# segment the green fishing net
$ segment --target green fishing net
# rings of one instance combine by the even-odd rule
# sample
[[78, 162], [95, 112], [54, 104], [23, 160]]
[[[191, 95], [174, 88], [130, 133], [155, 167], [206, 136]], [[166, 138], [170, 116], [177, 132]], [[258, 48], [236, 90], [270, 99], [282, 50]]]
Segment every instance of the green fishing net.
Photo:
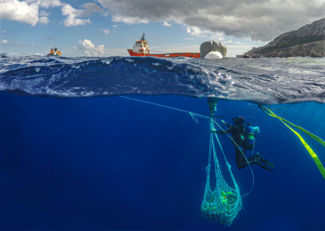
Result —
[[[207, 169], [207, 177], [205, 191], [203, 201], [201, 207], [201, 213], [204, 219], [216, 221], [226, 226], [230, 226], [235, 218], [242, 207], [242, 202], [239, 188], [237, 184], [231, 171], [231, 167], [228, 162], [223, 151], [222, 147], [216, 134], [211, 133], [210, 137], [209, 158]], [[234, 188], [229, 187], [225, 181], [222, 174], [217, 157], [214, 142], [214, 138], [216, 139], [219, 145], [221, 152], [225, 159], [231, 178], [233, 182]], [[211, 160], [213, 160], [214, 169], [216, 180], [216, 185], [211, 188], [210, 177], [211, 179]], [[210, 126], [211, 130], [215, 128], [213, 122], [210, 122]]]

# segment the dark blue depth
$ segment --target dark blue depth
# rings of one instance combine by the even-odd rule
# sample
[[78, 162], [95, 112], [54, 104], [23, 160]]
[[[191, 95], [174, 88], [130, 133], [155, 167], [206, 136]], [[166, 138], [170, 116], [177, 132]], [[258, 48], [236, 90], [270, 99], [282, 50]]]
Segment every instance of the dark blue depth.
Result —
[[[196, 124], [188, 114], [150, 105], [127, 100], [117, 97], [70, 99], [24, 97], [1, 92], [0, 149], [0, 230], [17, 229], [40, 229], [45, 230], [66, 229], [127, 230], [323, 230], [325, 226], [323, 207], [325, 207], [325, 182], [312, 159], [294, 134], [279, 121], [266, 115], [259, 109], [227, 116], [225, 120], [230, 123], [233, 116], [242, 115], [255, 126], [259, 126], [261, 133], [257, 139], [256, 149], [263, 156], [276, 164], [273, 174], [254, 165], [255, 187], [252, 193], [243, 199], [243, 207], [231, 228], [226, 228], [219, 224], [207, 221], [201, 218], [200, 209], [205, 186], [209, 139], [209, 126], [207, 120], [199, 119], [200, 123]], [[274, 112], [292, 122], [303, 127], [324, 139], [324, 105], [313, 103], [304, 103]], [[206, 100], [176, 96], [132, 96], [136, 98], [207, 115], [208, 111]], [[236, 179], [243, 194], [250, 190], [252, 179], [249, 169], [236, 170], [234, 151], [228, 138], [223, 136], [221, 140]], [[256, 106], [247, 102], [221, 101], [218, 106], [218, 114], [222, 115]], [[306, 140], [325, 164], [324, 147], [307, 137]], [[224, 165], [221, 154], [219, 160]]]

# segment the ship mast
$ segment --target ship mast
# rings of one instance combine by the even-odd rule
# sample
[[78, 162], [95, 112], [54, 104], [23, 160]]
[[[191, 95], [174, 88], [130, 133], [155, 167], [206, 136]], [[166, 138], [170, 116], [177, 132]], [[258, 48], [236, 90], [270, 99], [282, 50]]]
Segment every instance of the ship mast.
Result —
[[143, 34], [140, 38], [141, 41], [145, 41], [145, 33], [143, 33]]

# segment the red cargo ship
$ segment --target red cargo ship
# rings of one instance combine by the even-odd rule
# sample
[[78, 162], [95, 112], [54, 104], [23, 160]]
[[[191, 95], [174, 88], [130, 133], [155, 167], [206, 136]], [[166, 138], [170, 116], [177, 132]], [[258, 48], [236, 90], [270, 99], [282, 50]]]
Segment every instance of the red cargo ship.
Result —
[[200, 53], [193, 53], [189, 52], [185, 53], [176, 53], [156, 54], [150, 54], [149, 50], [149, 46], [147, 41], [145, 41], [145, 36], [144, 32], [139, 41], [135, 41], [137, 42], [134, 44], [132, 49], [127, 49], [127, 50], [132, 58], [133, 56], [146, 57], [148, 56], [153, 57], [160, 57], [164, 58], [179, 57], [198, 58], [200, 58]]

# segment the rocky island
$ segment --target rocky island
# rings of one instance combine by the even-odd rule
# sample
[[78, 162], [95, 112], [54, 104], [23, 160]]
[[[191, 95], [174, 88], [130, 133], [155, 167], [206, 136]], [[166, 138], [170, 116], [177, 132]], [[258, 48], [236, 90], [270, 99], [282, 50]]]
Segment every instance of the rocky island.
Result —
[[259, 56], [268, 57], [295, 57], [300, 56], [321, 57], [325, 57], [325, 17], [312, 23], [304, 26], [297, 30], [288, 32], [281, 35], [276, 38], [271, 42], [265, 46], [257, 48], [255, 47], [244, 55], [236, 55], [240, 58], [244, 56], [249, 57]]

